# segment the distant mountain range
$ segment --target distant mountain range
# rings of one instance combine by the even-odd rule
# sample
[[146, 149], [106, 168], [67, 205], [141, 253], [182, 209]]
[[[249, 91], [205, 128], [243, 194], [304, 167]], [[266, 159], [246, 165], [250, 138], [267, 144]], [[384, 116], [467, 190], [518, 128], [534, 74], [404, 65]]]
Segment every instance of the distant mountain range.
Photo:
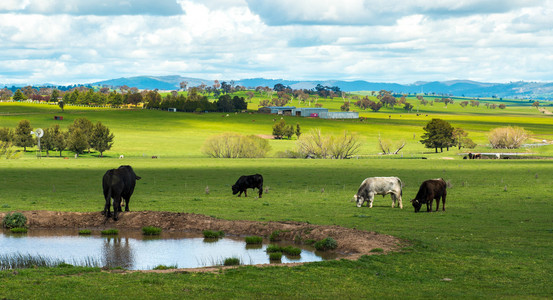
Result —
[[[267, 86], [271, 88], [280, 83], [293, 89], [313, 89], [319, 84], [326, 86], [337, 86], [343, 91], [372, 91], [387, 90], [396, 93], [419, 93], [475, 97], [521, 98], [542, 99], [553, 99], [553, 83], [535, 82], [525, 82], [521, 81], [506, 83], [488, 83], [465, 80], [422, 82], [416, 82], [412, 84], [382, 83], [377, 82], [328, 80], [322, 81], [317, 80], [309, 81], [301, 81], [278, 79], [253, 78], [249, 79], [234, 80], [234, 84], [252, 88], [259, 86]], [[176, 76], [140, 76], [114, 79], [92, 83], [92, 85], [127, 86], [142, 89], [174, 90], [180, 88], [180, 82], [186, 81], [189, 87], [205, 84], [209, 86], [213, 85], [214, 81], [205, 79]], [[226, 81], [230, 84], [230, 80], [218, 80], [221, 82]]]
[[[362, 91], [372, 91], [387, 90], [396, 93], [417, 93], [473, 97], [523, 98], [547, 100], [553, 100], [553, 82], [527, 82], [521, 81], [505, 83], [488, 83], [465, 80], [422, 82], [417, 82], [410, 84], [384, 83], [361, 81], [320, 80], [306, 81], [301, 81], [277, 79], [253, 78], [249, 79], [234, 80], [234, 84], [252, 88], [259, 86], [267, 86], [271, 88], [280, 83], [293, 89], [314, 89], [318, 84], [331, 87], [336, 86], [345, 92]], [[124, 85], [141, 89], [178, 90], [181, 82], [186, 81], [188, 87], [198, 86], [203, 84], [211, 87], [215, 81], [205, 79], [185, 77], [177, 75], [169, 76], [141, 76], [120, 78], [90, 83], [85, 85], [118, 87]], [[221, 82], [225, 81], [230, 84], [231, 80], [218, 80]]]

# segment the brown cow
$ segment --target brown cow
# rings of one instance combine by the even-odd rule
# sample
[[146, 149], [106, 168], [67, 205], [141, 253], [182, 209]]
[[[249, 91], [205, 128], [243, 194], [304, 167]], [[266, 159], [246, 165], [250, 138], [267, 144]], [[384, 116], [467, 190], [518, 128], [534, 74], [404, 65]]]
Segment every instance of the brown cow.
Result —
[[445, 204], [447, 192], [447, 183], [441, 178], [439, 179], [435, 179], [427, 180], [422, 183], [416, 196], [412, 201], [411, 199], [412, 204], [415, 209], [415, 212], [419, 212], [422, 204], [427, 204], [427, 212], [431, 212], [432, 208], [432, 203], [435, 198], [436, 200], [436, 212], [439, 208], [439, 201], [441, 197], [443, 206], [441, 210], [445, 211]]

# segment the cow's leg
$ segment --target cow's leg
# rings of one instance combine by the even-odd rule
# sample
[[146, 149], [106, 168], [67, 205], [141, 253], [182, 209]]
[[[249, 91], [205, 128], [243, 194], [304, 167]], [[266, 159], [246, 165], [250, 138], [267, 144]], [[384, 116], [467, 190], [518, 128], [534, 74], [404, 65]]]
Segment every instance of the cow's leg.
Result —
[[263, 190], [263, 185], [262, 184], [258, 187], [259, 191], [259, 198], [262, 198]]
[[397, 197], [399, 201], [399, 205], [400, 209], [403, 209], [402, 201], [402, 197], [400, 193], [399, 195], [395, 196]]
[[395, 208], [396, 204], [396, 197], [394, 193], [389, 194], [391, 195], [392, 201], [392, 208]]
[[129, 208], [130, 196], [128, 199], [124, 199], [125, 201], [125, 211], [128, 212], [129, 212]]
[[374, 195], [373, 193], [369, 193], [368, 196], [369, 204], [369, 208], [372, 208], [373, 206]]
[[244, 189], [244, 194], [246, 198], [247, 196], [247, 189], [248, 188]]
[[116, 221], [118, 220], [118, 214], [121, 210], [121, 196], [118, 196], [114, 198], [113, 205], [113, 212], [114, 210], [113, 216], [113, 220]]
[[446, 199], [446, 195], [443, 195], [442, 198], [442, 211], [445, 211], [445, 205]]
[[111, 201], [110, 196], [107, 196], [105, 199], [105, 204], [104, 209], [102, 213], [104, 215], [108, 218], [111, 216], [110, 205], [111, 207]]
[[239, 193], [238, 197], [242, 197], [241, 196], [243, 192], [242, 189]]
[[436, 211], [440, 210], [439, 209], [440, 198], [439, 196], [436, 200], [435, 198], [436, 202]]
[[432, 210], [432, 206], [433, 198], [432, 198], [426, 202], [427, 208], [427, 212], [431, 212]]

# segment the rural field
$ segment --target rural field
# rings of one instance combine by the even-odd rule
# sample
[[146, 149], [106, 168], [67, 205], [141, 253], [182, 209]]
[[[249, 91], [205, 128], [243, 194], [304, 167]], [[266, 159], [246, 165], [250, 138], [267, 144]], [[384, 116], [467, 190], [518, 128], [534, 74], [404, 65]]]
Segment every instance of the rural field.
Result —
[[[46, 128], [59, 123], [64, 130], [75, 118], [86, 117], [94, 123], [100, 121], [115, 134], [115, 145], [100, 158], [96, 152], [75, 157], [72, 152], [52, 152], [37, 160], [35, 147], [16, 159], [0, 159], [0, 212], [41, 210], [100, 213], [104, 203], [100, 179], [106, 170], [125, 164], [131, 165], [142, 180], [138, 181], [130, 206], [132, 211], [163, 211], [201, 214], [227, 220], [292, 221], [321, 225], [334, 225], [395, 236], [404, 241], [399, 251], [384, 254], [366, 255], [356, 260], [343, 259], [292, 266], [246, 266], [209, 273], [181, 271], [160, 273], [123, 271], [71, 266], [0, 271], [0, 298], [57, 298], [117, 299], [122, 298], [307, 298], [311, 299], [346, 298], [550, 298], [553, 294], [553, 253], [550, 248], [553, 237], [553, 144], [502, 151], [524, 153], [534, 159], [462, 160], [468, 149], [457, 149], [436, 153], [419, 142], [424, 126], [433, 118], [445, 119], [454, 127], [462, 127], [478, 145], [472, 152], [496, 152], [487, 146], [487, 134], [493, 127], [520, 126], [531, 132], [530, 144], [553, 141], [553, 117], [541, 113], [526, 103], [508, 102], [505, 110], [437, 104], [431, 107], [417, 106], [409, 113], [402, 109], [384, 109], [377, 113], [361, 111], [362, 120], [325, 120], [314, 118], [283, 117], [288, 124], [300, 124], [303, 132], [318, 128], [325, 134], [337, 135], [346, 130], [359, 136], [362, 146], [357, 156], [346, 160], [280, 158], [279, 152], [295, 149], [296, 139], [268, 140], [271, 148], [267, 158], [249, 159], [217, 159], [207, 157], [200, 149], [209, 136], [226, 132], [269, 136], [277, 116], [252, 113], [176, 113], [156, 110], [66, 107], [63, 114], [56, 105], [0, 102], [0, 127], [15, 127], [21, 119], [29, 120], [33, 128]], [[364, 178], [372, 176], [399, 176], [404, 183], [403, 196], [404, 209], [392, 208], [390, 196], [376, 197], [373, 208], [357, 208], [351, 200]], [[445, 212], [415, 213], [410, 202], [422, 181], [439, 176], [450, 182]], [[232, 196], [231, 186], [240, 175], [262, 173], [268, 190], [261, 198]], [[395, 142], [405, 141], [406, 145], [398, 155], [379, 156], [378, 136]], [[326, 108], [339, 109], [343, 99], [321, 100]], [[255, 98], [249, 109], [258, 109]], [[53, 120], [56, 115], [65, 117], [62, 121]]]

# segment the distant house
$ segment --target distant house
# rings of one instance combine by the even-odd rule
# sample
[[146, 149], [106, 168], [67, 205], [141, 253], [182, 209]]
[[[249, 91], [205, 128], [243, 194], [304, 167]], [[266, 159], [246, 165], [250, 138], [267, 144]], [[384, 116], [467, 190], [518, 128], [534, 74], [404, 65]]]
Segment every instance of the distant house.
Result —
[[172, 112], [176, 112], [178, 110], [175, 108], [168, 108], [168, 111]]
[[315, 117], [327, 119], [355, 119], [359, 118], [359, 112], [331, 112], [326, 108], [297, 108], [293, 106], [275, 107], [277, 106], [270, 106], [266, 107], [259, 108], [258, 112], [263, 113], [268, 113], [280, 115], [296, 116], [301, 117]]

